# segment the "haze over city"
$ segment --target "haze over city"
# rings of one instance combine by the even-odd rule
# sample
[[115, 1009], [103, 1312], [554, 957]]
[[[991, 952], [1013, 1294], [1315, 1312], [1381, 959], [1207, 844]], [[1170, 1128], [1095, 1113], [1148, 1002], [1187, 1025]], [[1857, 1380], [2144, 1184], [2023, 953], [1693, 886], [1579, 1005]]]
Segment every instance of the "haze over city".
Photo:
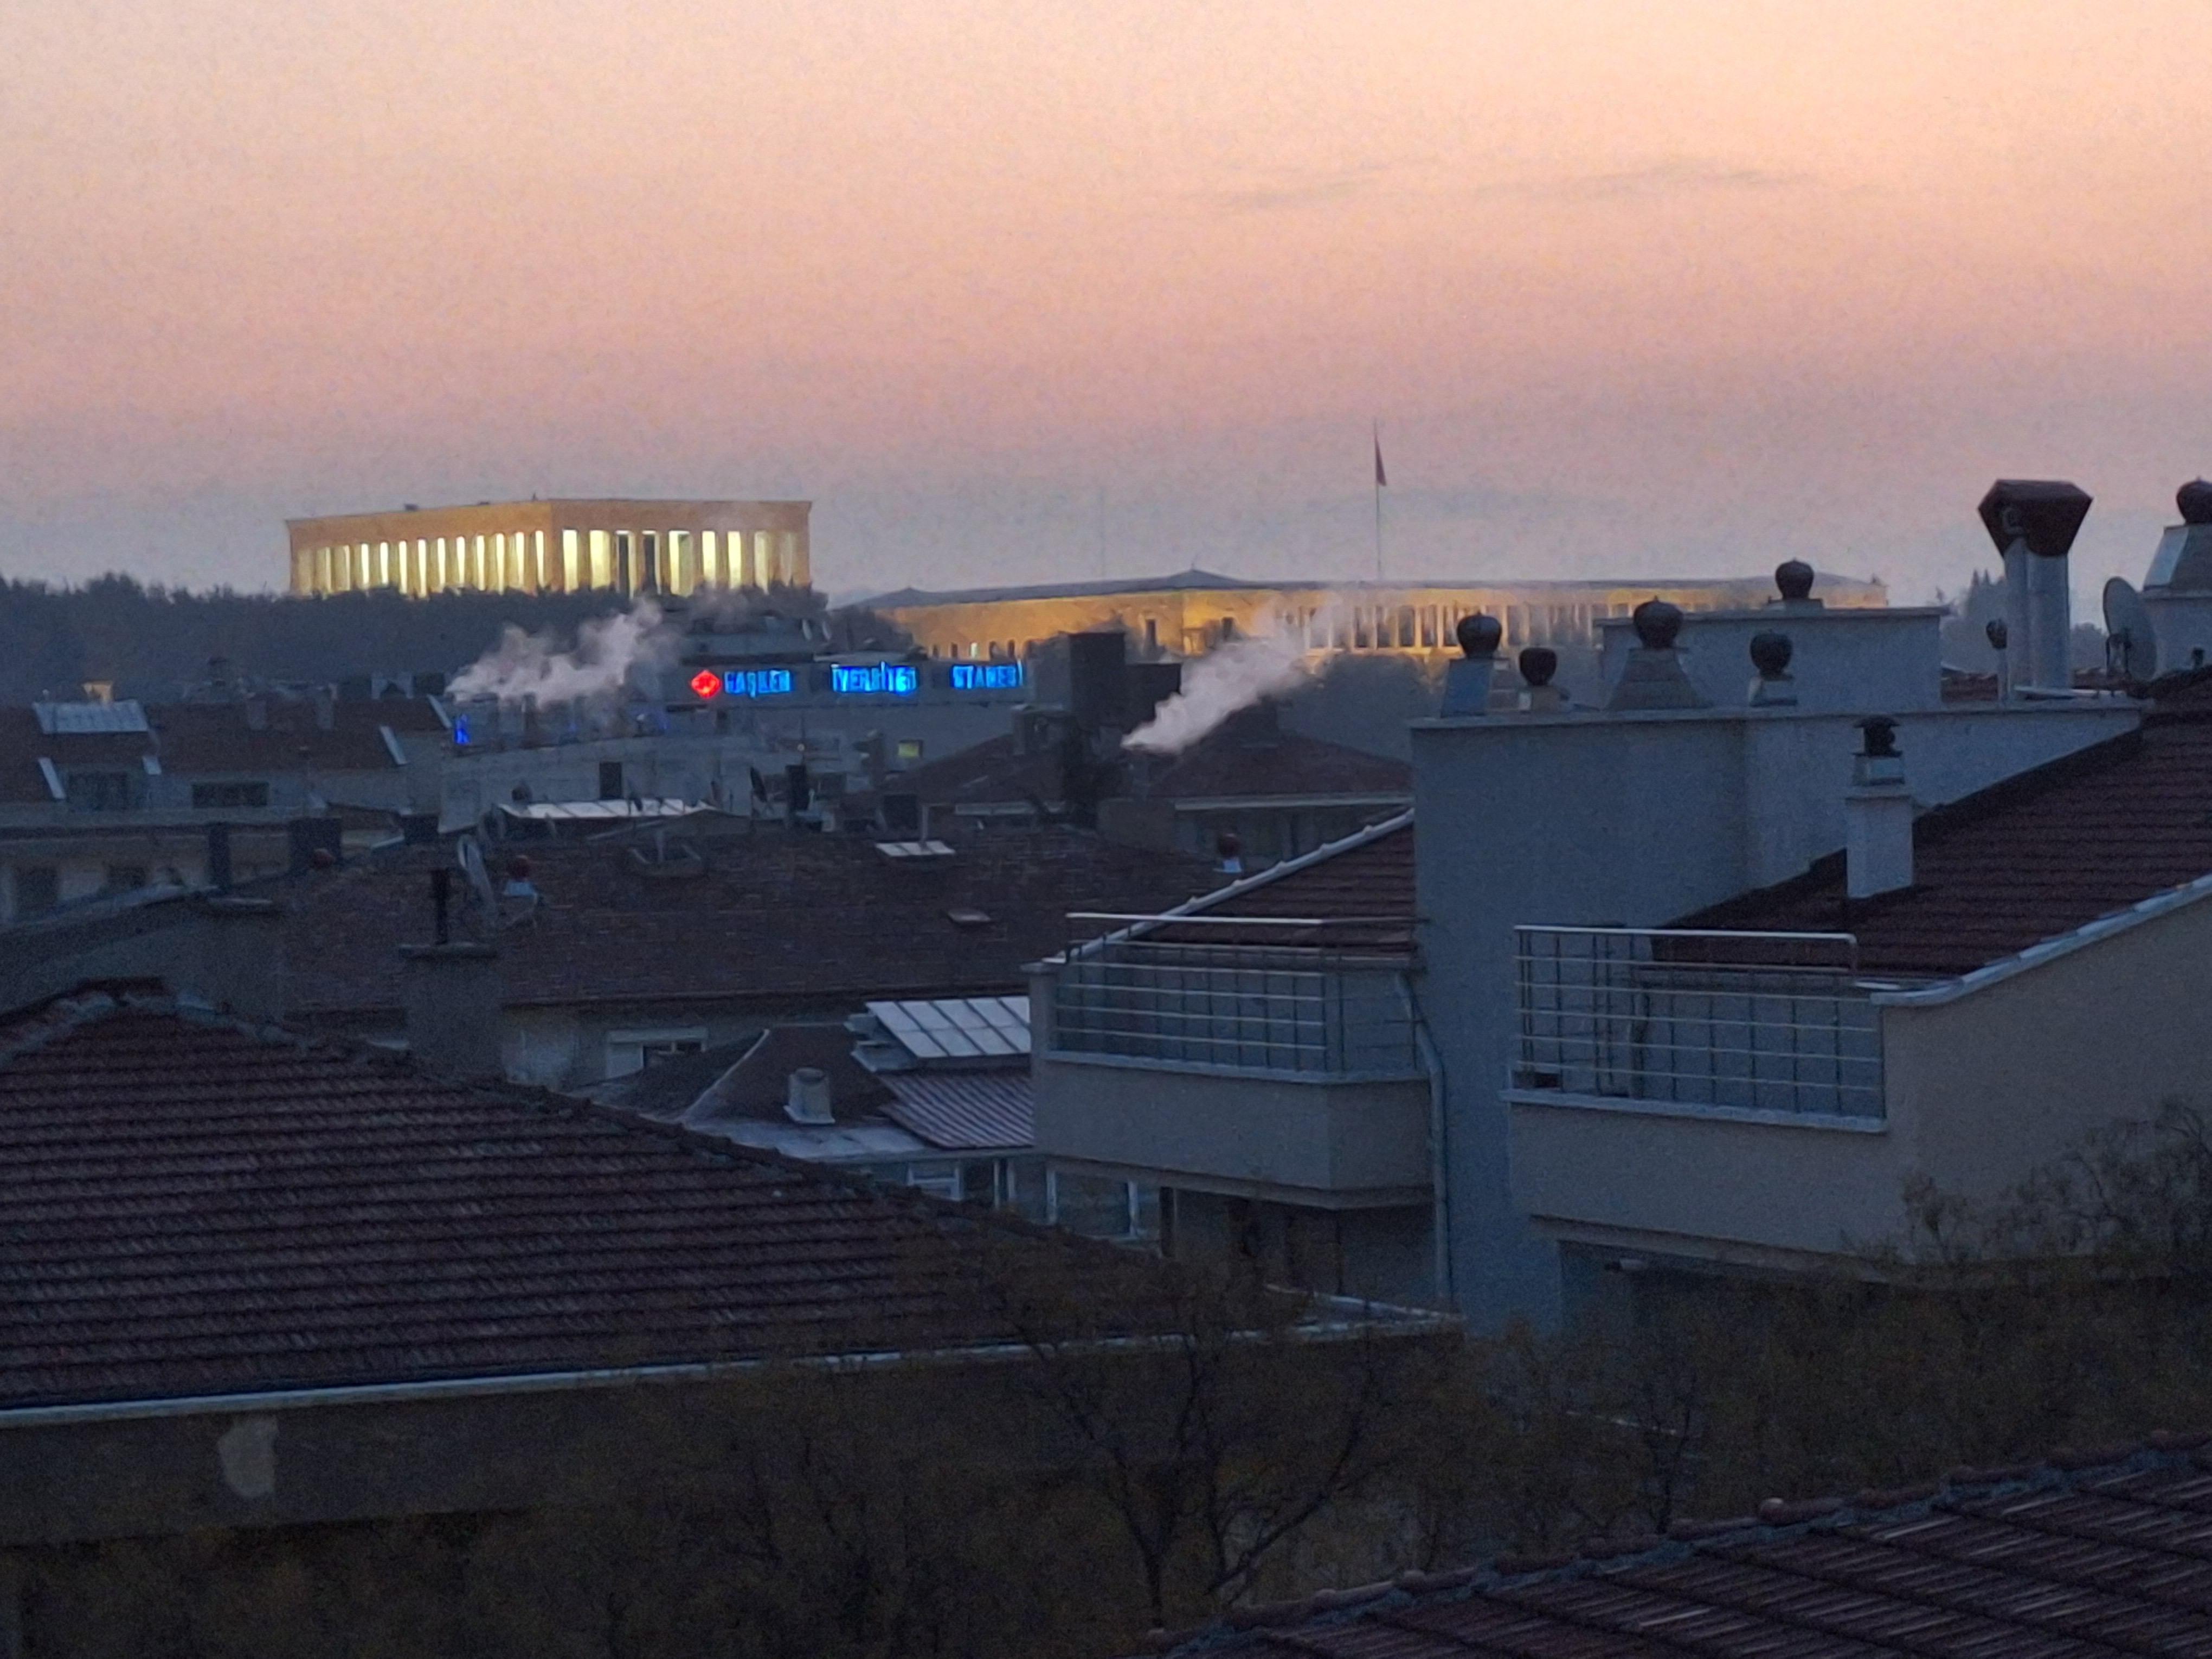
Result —
[[2099, 498], [2074, 556], [2076, 593], [2143, 569], [2178, 482], [2204, 469], [2212, 109], [2190, 89], [2212, 46], [2212, 8], [2185, 3], [1389, 5], [544, 5], [90, 0], [0, 9], [0, 280], [9, 323], [0, 345], [0, 574], [78, 580], [113, 567], [167, 583], [281, 586], [284, 516], [539, 494], [811, 497], [817, 581], [832, 592], [1145, 573], [1194, 562], [1244, 575], [1361, 576], [1372, 571], [1370, 422], [1381, 420], [1392, 573], [1468, 577], [1756, 572], [1793, 553], [1918, 600], [1994, 562], [1972, 506], [1992, 476], [2071, 477]]

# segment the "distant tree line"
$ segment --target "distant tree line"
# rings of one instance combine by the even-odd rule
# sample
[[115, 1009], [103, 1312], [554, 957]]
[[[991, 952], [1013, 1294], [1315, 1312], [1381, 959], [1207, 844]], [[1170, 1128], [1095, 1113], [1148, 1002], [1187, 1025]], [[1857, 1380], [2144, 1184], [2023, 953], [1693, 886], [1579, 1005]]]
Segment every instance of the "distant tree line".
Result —
[[[165, 702], [210, 678], [210, 661], [223, 659], [229, 675], [267, 682], [332, 683], [359, 676], [452, 672], [476, 659], [511, 625], [567, 639], [583, 621], [622, 609], [626, 601], [613, 593], [549, 594], [457, 592], [413, 599], [386, 590], [307, 598], [216, 589], [204, 592], [143, 584], [128, 575], [107, 574], [78, 586], [54, 586], [40, 581], [0, 581], [0, 702], [18, 704], [41, 698], [76, 696], [86, 682], [113, 682], [118, 696]], [[907, 642], [895, 627], [863, 611], [827, 613], [822, 598], [809, 589], [786, 589], [732, 600], [734, 606], [825, 617], [830, 645], [850, 649], [873, 640], [895, 648]]]

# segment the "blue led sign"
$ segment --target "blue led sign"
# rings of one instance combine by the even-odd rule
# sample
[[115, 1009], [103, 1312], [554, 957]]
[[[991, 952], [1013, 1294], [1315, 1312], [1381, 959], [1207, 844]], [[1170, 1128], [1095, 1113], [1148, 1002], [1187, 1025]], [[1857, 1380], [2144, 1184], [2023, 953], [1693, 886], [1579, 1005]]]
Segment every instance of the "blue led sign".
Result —
[[862, 665], [832, 665], [830, 668], [831, 690], [839, 695], [879, 695], [909, 696], [916, 692], [919, 682], [918, 670], [911, 665], [877, 664]]
[[954, 664], [951, 668], [951, 685], [955, 690], [992, 690], [1019, 689], [1023, 683], [1023, 665], [1017, 662], [1000, 663]]
[[784, 667], [751, 670], [728, 670], [722, 675], [722, 689], [726, 695], [735, 697], [756, 697], [789, 694], [795, 689], [792, 670]]

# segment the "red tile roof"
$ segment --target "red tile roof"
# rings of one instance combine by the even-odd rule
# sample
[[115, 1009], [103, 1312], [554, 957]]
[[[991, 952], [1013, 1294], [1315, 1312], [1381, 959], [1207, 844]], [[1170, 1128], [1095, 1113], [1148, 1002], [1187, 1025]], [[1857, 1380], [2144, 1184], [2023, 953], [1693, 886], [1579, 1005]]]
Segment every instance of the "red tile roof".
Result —
[[442, 733], [444, 726], [427, 698], [394, 698], [334, 702], [330, 729], [319, 726], [312, 702], [274, 697], [266, 701], [267, 725], [261, 731], [249, 727], [245, 704], [238, 702], [179, 703], [147, 707], [148, 732], [45, 733], [30, 708], [0, 708], [0, 804], [52, 803], [37, 762], [43, 756], [65, 772], [73, 768], [136, 769], [146, 755], [157, 757], [165, 774], [175, 775], [391, 770], [397, 765], [380, 731], [388, 725], [396, 735]]
[[118, 989], [64, 998], [0, 1027], [0, 1407], [149, 1398], [793, 1354], [984, 1344], [1014, 1335], [990, 1275], [1015, 1258], [1074, 1273], [1086, 1296], [1141, 1299], [1157, 1269], [1139, 1259], [533, 1091], [453, 1084], [379, 1050], [251, 1027]]
[[[1204, 860], [1121, 845], [1066, 829], [1011, 830], [962, 841], [949, 859], [889, 860], [865, 837], [801, 833], [775, 827], [701, 842], [706, 873], [687, 879], [647, 874], [622, 844], [521, 843], [545, 902], [535, 923], [503, 932], [505, 995], [518, 1004], [751, 999], [764, 1008], [858, 1007], [869, 999], [1007, 993], [1024, 988], [1024, 966], [1062, 947], [1070, 910], [1164, 910], [1218, 884]], [[400, 1006], [398, 946], [426, 939], [430, 922], [426, 868], [452, 860], [449, 851], [421, 848], [288, 882], [279, 891], [294, 910], [287, 939], [294, 1006], [304, 1012], [390, 1010]], [[954, 922], [953, 910], [980, 912], [984, 922]]]
[[1759, 1517], [1697, 1527], [1551, 1564], [1510, 1561], [1322, 1595], [1294, 1606], [1249, 1609], [1172, 1649], [1175, 1653], [1253, 1659], [1680, 1659], [1687, 1654], [1798, 1659], [1877, 1659], [1881, 1656], [2212, 1655], [2212, 1462], [2198, 1436], [2083, 1465], [2076, 1458], [2022, 1470], [1961, 1474], [1919, 1492], [1766, 1506]]
[[1869, 901], [1847, 901], [1841, 854], [1822, 859], [1806, 875], [1683, 918], [1676, 926], [1781, 931], [1846, 931], [1857, 937], [1862, 970], [1904, 977], [1949, 977], [1978, 968], [2212, 872], [2212, 722], [2201, 716], [2152, 714], [2140, 730], [2027, 773], [1920, 817], [1915, 824], [1914, 886]]
[[388, 771], [398, 764], [383, 740], [380, 728], [389, 726], [397, 733], [429, 733], [444, 730], [427, 698], [338, 702], [331, 706], [331, 726], [319, 726], [313, 705], [306, 701], [269, 700], [266, 726], [258, 731], [249, 725], [243, 703], [176, 703], [147, 709], [164, 771], [179, 775], [319, 771]]

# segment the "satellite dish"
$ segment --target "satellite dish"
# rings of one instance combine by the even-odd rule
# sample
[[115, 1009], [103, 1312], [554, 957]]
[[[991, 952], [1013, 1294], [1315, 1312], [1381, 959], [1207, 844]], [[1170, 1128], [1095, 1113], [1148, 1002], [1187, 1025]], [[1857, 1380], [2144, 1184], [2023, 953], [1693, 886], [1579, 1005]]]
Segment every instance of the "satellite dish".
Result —
[[2131, 684], [2152, 680], [2158, 673], [2158, 647], [2154, 625], [2146, 605], [2136, 589], [2124, 579], [2115, 577], [2109, 580], [2103, 589], [2102, 606], [2107, 635], [2107, 665]]

